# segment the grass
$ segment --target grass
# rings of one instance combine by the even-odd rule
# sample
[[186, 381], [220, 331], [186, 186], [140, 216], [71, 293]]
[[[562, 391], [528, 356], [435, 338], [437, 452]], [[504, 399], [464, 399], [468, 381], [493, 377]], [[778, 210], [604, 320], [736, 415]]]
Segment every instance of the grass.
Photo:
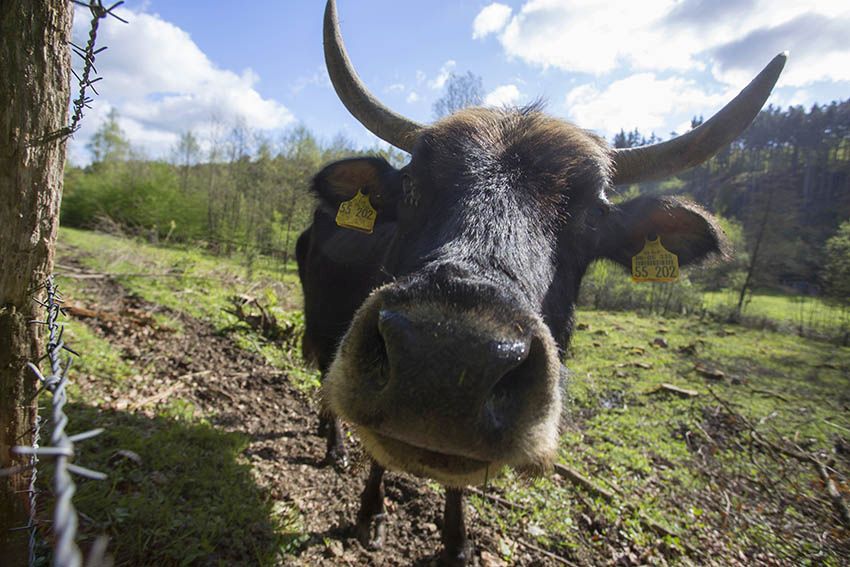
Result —
[[[613, 502], [595, 499], [557, 478], [540, 479], [529, 485], [509, 474], [494, 484], [511, 501], [525, 506], [532, 511], [502, 516], [513, 532], [529, 532], [528, 526], [541, 526], [547, 535], [536, 538], [541, 545], [563, 548], [590, 563], [596, 561], [593, 536], [576, 522], [577, 515], [598, 516], [620, 531], [621, 537], [636, 548], [645, 548], [658, 539], [658, 531], [641, 518], [650, 518], [682, 539], [668, 537], [665, 545], [681, 549], [681, 543], [716, 539], [715, 526], [728, 522], [724, 507], [705, 498], [718, 488], [718, 477], [755, 486], [767, 481], [802, 501], [823, 496], [814, 469], [781, 470], [768, 456], [747, 451], [747, 432], [713, 426], [712, 415], [725, 416], [715, 394], [760, 428], [769, 439], [796, 439], [810, 451], [831, 454], [839, 428], [850, 430], [848, 375], [850, 371], [850, 349], [786, 335], [682, 318], [661, 320], [628, 313], [582, 311], [567, 362], [572, 374], [568, 389], [570, 417], [560, 445], [560, 461], [618, 494]], [[840, 564], [839, 556], [770, 522], [738, 525], [720, 535], [731, 550], [765, 547], [785, 558], [826, 557], [825, 564]], [[691, 438], [716, 429], [718, 448], [709, 460], [695, 454]], [[723, 371], [727, 377], [720, 382], [709, 381], [693, 369], [698, 363]], [[685, 399], [657, 390], [665, 382], [698, 392], [697, 396]], [[747, 518], [766, 502], [752, 497], [733, 502]], [[475, 499], [480, 514], [492, 517], [489, 503]], [[777, 551], [778, 542], [792, 542], [794, 550]], [[652, 347], [656, 337], [666, 340], [668, 348]], [[793, 503], [781, 512], [802, 514]], [[722, 441], [731, 436], [736, 443]]]
[[[244, 258], [227, 258], [214, 256], [197, 249], [156, 246], [135, 240], [63, 227], [60, 231], [60, 266], [62, 250], [73, 249], [86, 268], [98, 272], [111, 274], [128, 291], [150, 302], [211, 323], [218, 331], [230, 333], [241, 348], [262, 355], [267, 362], [291, 373], [297, 386], [310, 390], [318, 385], [318, 375], [314, 370], [305, 369], [301, 360], [298, 337], [303, 326], [303, 317], [298, 309], [301, 304], [301, 292], [294, 266], [284, 268], [264, 260], [255, 261], [249, 269]], [[232, 297], [246, 294], [256, 296], [283, 326], [292, 326], [294, 340], [284, 348], [270, 343], [257, 333], [247, 328], [229, 310], [233, 309]], [[178, 327], [180, 322], [164, 321], [167, 326]], [[73, 286], [71, 277], [64, 279]]]
[[[516, 537], [588, 564], [609, 561], [612, 549], [648, 553], [645, 562], [657, 561], [661, 553], [675, 564], [685, 550], [699, 562], [739, 560], [739, 553], [756, 563], [761, 552], [789, 563], [839, 565], [844, 561], [833, 543], [838, 536], [815, 537], [816, 531], [837, 525], [812, 467], [784, 461], [753, 447], [752, 432], [740, 420], [742, 416], [770, 441], [792, 440], [807, 451], [831, 455], [850, 429], [850, 349], [782, 333], [683, 317], [666, 319], [623, 312], [582, 310], [566, 363], [571, 372], [559, 460], [615, 494], [611, 502], [554, 476], [529, 480], [510, 472], [492, 482], [492, 488], [517, 507], [506, 508], [478, 495], [469, 498], [478, 515], [495, 524], [505, 536], [498, 552], [508, 560], [517, 550]], [[135, 558], [144, 550], [161, 549], [160, 564], [236, 562], [212, 543], [220, 538], [244, 560], [266, 565], [276, 553], [293, 553], [306, 535], [296, 510], [268, 503], [250, 480], [250, 469], [239, 455], [246, 441], [237, 434], [219, 432], [177, 401], [152, 418], [103, 413], [91, 408], [95, 400], [82, 399], [77, 409], [85, 422], [110, 425], [107, 434], [94, 444], [86, 444], [94, 469], [110, 460], [119, 446], [139, 453], [142, 465], [127, 461], [105, 493], [84, 482], [79, 496], [96, 524], [114, 535], [121, 552]], [[302, 324], [295, 275], [262, 268], [249, 275], [240, 261], [215, 258], [196, 251], [165, 249], [109, 236], [64, 229], [59, 236], [66, 254], [71, 246], [89, 269], [117, 274], [123, 286], [147, 300], [205, 320], [227, 333], [236, 320], [224, 312], [231, 295], [249, 289], [295, 328]], [[71, 323], [72, 344], [85, 352], [84, 371], [108, 383], [138, 372], [84, 325]], [[244, 328], [233, 335], [239, 344], [283, 368], [307, 391], [317, 386], [316, 373], [302, 368], [292, 345], [283, 351]], [[793, 323], [798, 304], [783, 297], [755, 296], [746, 313]], [[695, 391], [697, 396], [682, 398], [659, 389], [665, 383]], [[696, 370], [699, 365], [723, 372], [723, 380], [710, 380]], [[846, 478], [847, 461], [837, 460], [834, 467]], [[214, 446], [225, 449], [211, 459], [204, 447]], [[828, 309], [810, 299], [805, 308]], [[708, 294], [707, 301], [724, 301], [724, 296]], [[667, 347], [652, 346], [663, 338]]]
[[[783, 328], [792, 329], [800, 334], [805, 333], [835, 337], [841, 337], [850, 330], [850, 309], [825, 302], [817, 297], [801, 295], [785, 295], [766, 293], [755, 293], [749, 297], [744, 306], [743, 315], [751, 320], [772, 322]], [[730, 313], [738, 303], [738, 292], [730, 291], [708, 292], [704, 293], [704, 304], [706, 309], [713, 312]]]
[[285, 522], [274, 513], [271, 503], [255, 484], [248, 463], [241, 453], [247, 445], [246, 436], [220, 431], [201, 421], [179, 419], [166, 415], [149, 418], [141, 415], [99, 410], [85, 404], [74, 404], [69, 409], [75, 428], [106, 427], [102, 435], [81, 445], [81, 459], [90, 467], [111, 472], [106, 481], [80, 482], [75, 498], [76, 507], [85, 512], [85, 531], [110, 535], [110, 550], [118, 564], [204, 565], [271, 564], [281, 544]]

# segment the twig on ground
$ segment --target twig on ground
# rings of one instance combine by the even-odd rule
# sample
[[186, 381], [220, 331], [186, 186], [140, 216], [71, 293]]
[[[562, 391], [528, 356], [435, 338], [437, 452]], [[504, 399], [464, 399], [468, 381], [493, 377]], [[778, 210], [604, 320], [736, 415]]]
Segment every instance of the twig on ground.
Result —
[[824, 485], [833, 507], [844, 525], [850, 529], [850, 511], [840, 492], [828, 473], [827, 467], [815, 454], [805, 451], [798, 447], [794, 449], [777, 444], [763, 437], [746, 417], [735, 411], [731, 408], [728, 402], [716, 394], [710, 387], [709, 389], [712, 395], [730, 414], [737, 415], [749, 428], [750, 436], [753, 442], [774, 455], [780, 454], [814, 466]]
[[134, 403], [128, 406], [129, 411], [135, 411], [151, 404], [154, 404], [167, 398], [184, 388], [186, 385], [181, 382], [176, 382], [164, 390], [154, 395]]
[[690, 397], [695, 397], [699, 395], [698, 391], [683, 388], [669, 383], [662, 383], [655, 388], [647, 392], [649, 394], [653, 394], [661, 392], [670, 392], [685, 398]]
[[510, 509], [529, 512], [529, 508], [523, 505], [511, 502], [497, 495], [485, 492], [473, 487], [469, 487], [467, 492], [501, 505]]
[[824, 483], [832, 505], [845, 527], [850, 528], [850, 511], [837, 486], [829, 474], [824, 464], [815, 460], [818, 473]]
[[777, 398], [784, 402], [789, 403], [789, 399], [783, 395], [768, 389], [760, 389], [752, 388], [751, 391], [755, 393]]
[[574, 484], [583, 488], [592, 494], [601, 497], [609, 503], [614, 499], [614, 494], [610, 491], [593, 483], [592, 481], [577, 471], [564, 465], [556, 463], [553, 470]]
[[573, 567], [578, 567], [578, 565], [560, 556], [554, 554], [535, 545], [520, 539], [514, 540], [520, 545], [545, 556], [559, 563]]
[[837, 424], [831, 422], [825, 419], [821, 420], [826, 424], [832, 427], [843, 431], [847, 433], [850, 433], [850, 429], [847, 428]]

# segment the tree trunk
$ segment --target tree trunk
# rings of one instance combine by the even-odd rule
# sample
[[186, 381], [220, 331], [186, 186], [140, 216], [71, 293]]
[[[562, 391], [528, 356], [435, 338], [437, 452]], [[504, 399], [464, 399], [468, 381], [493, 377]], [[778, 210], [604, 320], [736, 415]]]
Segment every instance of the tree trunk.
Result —
[[[28, 322], [40, 315], [34, 309], [30, 290], [41, 284], [52, 269], [54, 244], [56, 238], [66, 143], [57, 139], [35, 146], [32, 141], [65, 126], [69, 101], [70, 57], [67, 43], [70, 39], [72, 11], [67, 0], [3, 0], [0, 16], [0, 59], [4, 67], [0, 77], [0, 244], [0, 469], [25, 464], [27, 460], [11, 453], [11, 446], [30, 444], [35, 414], [35, 378], [24, 364], [39, 358], [41, 328]], [[9, 531], [28, 523], [27, 494], [19, 491], [27, 489], [30, 473], [26, 471], [0, 480], [0, 565], [18, 565], [27, 563], [27, 531]]]

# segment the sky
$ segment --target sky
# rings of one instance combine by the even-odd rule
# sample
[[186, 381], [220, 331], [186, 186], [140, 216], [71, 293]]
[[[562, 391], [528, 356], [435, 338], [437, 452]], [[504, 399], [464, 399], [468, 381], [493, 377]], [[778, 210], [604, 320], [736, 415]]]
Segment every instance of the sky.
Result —
[[[850, 2], [780, 0], [430, 0], [421, 3], [392, 0], [337, 0], [342, 34], [353, 63], [367, 87], [389, 107], [421, 123], [433, 121], [432, 105], [443, 94], [448, 75], [470, 71], [483, 78], [486, 105], [519, 105], [543, 99], [548, 113], [610, 138], [621, 129], [668, 137], [671, 131], [684, 132], [693, 116], [710, 116], [742, 89], [778, 52], [790, 50], [789, 62], [769, 102], [782, 107], [850, 99]], [[97, 45], [109, 47], [97, 56], [98, 93], [69, 146], [71, 164], [89, 163], [88, 141], [113, 108], [129, 141], [150, 158], [168, 158], [182, 133], [192, 131], [207, 148], [210, 140], [239, 124], [274, 141], [301, 124], [327, 143], [340, 134], [358, 146], [371, 147], [379, 141], [350, 116], [336, 97], [324, 67], [322, 37], [323, 0], [129, 0], [117, 11], [129, 24], [111, 18], [100, 22]], [[75, 43], [84, 45], [91, 19], [87, 9], [77, 7], [73, 32]]]

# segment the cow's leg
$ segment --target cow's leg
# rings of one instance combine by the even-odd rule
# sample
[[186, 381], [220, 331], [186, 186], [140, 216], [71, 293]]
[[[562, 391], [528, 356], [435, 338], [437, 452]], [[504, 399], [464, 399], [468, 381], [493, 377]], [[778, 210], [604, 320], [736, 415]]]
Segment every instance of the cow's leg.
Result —
[[364, 547], [371, 550], [381, 549], [383, 543], [386, 526], [386, 512], [384, 504], [384, 497], [383, 476], [385, 469], [373, 460], [368, 480], [361, 496], [361, 503], [355, 528], [357, 538]]
[[348, 468], [348, 460], [345, 448], [343, 431], [340, 419], [328, 412], [323, 411], [320, 415], [319, 424], [319, 435], [325, 436], [326, 442], [326, 449], [325, 464], [331, 465], [340, 470]]
[[[335, 416], [328, 408], [321, 408], [319, 417], [318, 435], [326, 439], [326, 455], [324, 461], [325, 464], [330, 465], [339, 470], [347, 469], [348, 463], [344, 442], [344, 436], [340, 419]], [[324, 382], [326, 374], [323, 370], [320, 381]]]
[[473, 549], [466, 535], [463, 496], [463, 490], [459, 488], [447, 488], [442, 533], [443, 550], [441, 559], [443, 564], [453, 567], [463, 567], [471, 564]]

